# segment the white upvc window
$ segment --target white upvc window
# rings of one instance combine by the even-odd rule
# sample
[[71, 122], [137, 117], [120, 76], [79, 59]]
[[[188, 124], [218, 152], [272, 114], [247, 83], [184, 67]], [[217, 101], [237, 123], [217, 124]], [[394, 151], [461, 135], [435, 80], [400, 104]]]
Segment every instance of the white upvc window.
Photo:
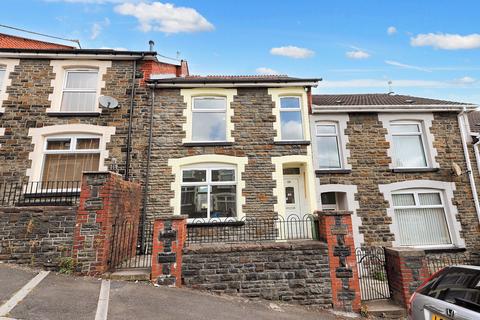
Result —
[[62, 135], [50, 136], [45, 139], [42, 172], [41, 177], [43, 182], [66, 182], [81, 181], [83, 171], [98, 171], [99, 167], [101, 152], [100, 148], [101, 142], [101, 137], [97, 135]]
[[446, 208], [442, 193], [436, 190], [422, 189], [411, 189], [409, 190], [401, 190], [392, 194], [393, 207], [398, 230], [398, 241], [401, 246], [439, 246], [452, 245], [452, 238], [446, 216]]
[[323, 169], [342, 169], [342, 159], [340, 143], [340, 139], [338, 125], [336, 122], [317, 122], [315, 127], [317, 158], [318, 168]]
[[192, 142], [225, 142], [227, 139], [226, 125], [227, 101], [226, 97], [218, 97], [213, 96], [209, 97], [194, 97], [192, 103]]
[[65, 71], [65, 77], [63, 85], [61, 105], [60, 110], [63, 112], [95, 112], [97, 109], [96, 100], [97, 102], [98, 70], [96, 69], [70, 69]]
[[210, 165], [206, 164], [182, 169], [181, 192], [181, 214], [187, 215], [189, 219], [207, 219], [214, 218], [223, 219], [232, 217], [237, 218], [237, 182], [236, 171], [233, 166], [223, 165]]
[[280, 114], [281, 140], [288, 141], [304, 140], [304, 134], [302, 118], [301, 103], [301, 98], [296, 96], [285, 96], [280, 98]]
[[423, 126], [421, 122], [405, 121], [395, 121], [390, 123], [390, 126], [393, 143], [393, 159], [394, 167], [399, 168], [425, 168], [429, 166], [426, 155], [423, 130]]

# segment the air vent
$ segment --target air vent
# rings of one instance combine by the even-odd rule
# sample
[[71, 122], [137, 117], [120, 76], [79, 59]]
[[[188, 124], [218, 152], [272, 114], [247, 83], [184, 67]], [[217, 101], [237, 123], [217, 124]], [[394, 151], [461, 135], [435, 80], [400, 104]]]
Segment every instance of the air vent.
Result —
[[336, 103], [339, 104], [343, 103], [343, 101], [341, 100], [336, 100]]
[[410, 104], [416, 103], [415, 102], [415, 100], [409, 99], [407, 99], [404, 101]]

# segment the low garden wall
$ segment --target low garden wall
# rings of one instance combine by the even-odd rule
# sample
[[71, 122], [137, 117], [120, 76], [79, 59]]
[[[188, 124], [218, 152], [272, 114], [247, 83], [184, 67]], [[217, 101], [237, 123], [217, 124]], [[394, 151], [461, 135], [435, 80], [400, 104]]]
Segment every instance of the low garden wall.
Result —
[[63, 259], [71, 256], [77, 208], [70, 206], [36, 206], [29, 207], [0, 208], [0, 261], [11, 263], [23, 264], [50, 269], [58, 269]]
[[327, 246], [324, 242], [317, 241], [294, 241], [290, 242], [272, 243], [267, 242], [261, 243], [226, 244], [212, 245], [192, 245], [184, 249], [183, 253], [182, 270], [183, 284], [188, 287], [206, 290], [217, 293], [224, 293], [238, 295], [243, 297], [285, 301], [306, 305], [311, 304], [327, 308], [332, 308], [332, 296]]

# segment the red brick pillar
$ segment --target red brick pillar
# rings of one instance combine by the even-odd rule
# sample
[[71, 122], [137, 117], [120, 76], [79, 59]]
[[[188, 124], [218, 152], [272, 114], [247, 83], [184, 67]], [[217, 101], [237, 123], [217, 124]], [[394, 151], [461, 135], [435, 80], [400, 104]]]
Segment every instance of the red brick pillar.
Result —
[[186, 216], [178, 215], [173, 215], [157, 218], [154, 223], [152, 258], [152, 267], [151, 278], [152, 282], [162, 285], [181, 287], [182, 259], [182, 254], [186, 239]]
[[385, 254], [387, 273], [392, 299], [400, 305], [406, 308], [411, 295], [428, 277], [428, 270], [425, 258], [425, 253], [423, 250], [407, 248], [385, 248]]
[[333, 305], [335, 309], [359, 312], [361, 301], [357, 267], [356, 266], [355, 250], [353, 237], [351, 216], [352, 212], [342, 211], [318, 211], [319, 221], [319, 230], [320, 240], [325, 241], [328, 246], [328, 250], [330, 269], [330, 273], [332, 288], [332, 295]]

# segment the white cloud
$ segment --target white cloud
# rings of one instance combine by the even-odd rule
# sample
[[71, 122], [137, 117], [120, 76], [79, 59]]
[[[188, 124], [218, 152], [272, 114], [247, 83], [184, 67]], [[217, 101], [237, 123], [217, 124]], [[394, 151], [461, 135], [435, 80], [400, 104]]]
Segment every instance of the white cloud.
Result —
[[454, 80], [455, 83], [462, 84], [471, 84], [476, 82], [477, 80], [474, 78], [467, 76], [460, 78]]
[[297, 59], [302, 59], [311, 57], [314, 55], [314, 51], [310, 50], [310, 49], [293, 46], [289, 45], [290, 46], [285, 46], [273, 48], [270, 51], [271, 54], [274, 55], [284, 56]]
[[350, 51], [346, 52], [346, 56], [351, 59], [365, 59], [370, 57], [370, 54], [367, 52], [357, 49], [359, 50]]
[[400, 68], [417, 70], [427, 72], [432, 72], [430, 69], [418, 66], [406, 64], [397, 61], [389, 60], [385, 60], [385, 63], [389, 65], [395, 66]]
[[452, 50], [467, 49], [471, 49], [480, 48], [480, 34], [461, 35], [457, 34], [431, 33], [426, 34], [419, 34], [412, 38], [410, 42], [412, 46], [431, 46], [438, 49]]
[[262, 75], [279, 75], [280, 73], [276, 70], [270, 68], [264, 67], [260, 67], [256, 69], [256, 73]]
[[74, 3], [93, 4], [100, 4], [113, 3], [117, 3], [117, 4], [130, 2], [135, 3], [142, 1], [143, 0], [43, 0], [46, 2], [57, 2]]
[[397, 31], [396, 27], [392, 26], [391, 26], [387, 28], [387, 33], [388, 35], [392, 35], [397, 33]]
[[145, 32], [152, 31], [158, 31], [170, 34], [184, 32], [191, 32], [210, 31], [214, 29], [214, 26], [205, 18], [194, 9], [186, 7], [178, 7], [169, 3], [154, 2], [150, 3], [140, 3], [136, 4], [130, 3], [124, 3], [115, 7], [115, 11], [120, 14], [132, 16], [137, 18], [140, 24], [140, 29]]
[[101, 33], [104, 27], [106, 27], [110, 25], [110, 20], [107, 18], [106, 18], [102, 21], [93, 23], [92, 27], [91, 28], [91, 32], [90, 39], [95, 40]]
[[120, 51], [128, 51], [128, 49], [123, 47], [100, 47], [99, 49], [111, 50]]
[[[350, 80], [325, 80], [319, 82], [319, 88], [388, 88], [388, 80], [384, 79], [352, 79]], [[400, 80], [392, 80], [392, 88], [407, 87], [416, 88], [420, 87], [425, 88], [444, 88], [461, 87], [467, 84], [472, 84], [476, 82], [476, 81], [468, 83], [462, 83], [458, 82], [459, 79], [448, 81], [450, 80], [433, 80], [411, 79], [404, 79]]]

